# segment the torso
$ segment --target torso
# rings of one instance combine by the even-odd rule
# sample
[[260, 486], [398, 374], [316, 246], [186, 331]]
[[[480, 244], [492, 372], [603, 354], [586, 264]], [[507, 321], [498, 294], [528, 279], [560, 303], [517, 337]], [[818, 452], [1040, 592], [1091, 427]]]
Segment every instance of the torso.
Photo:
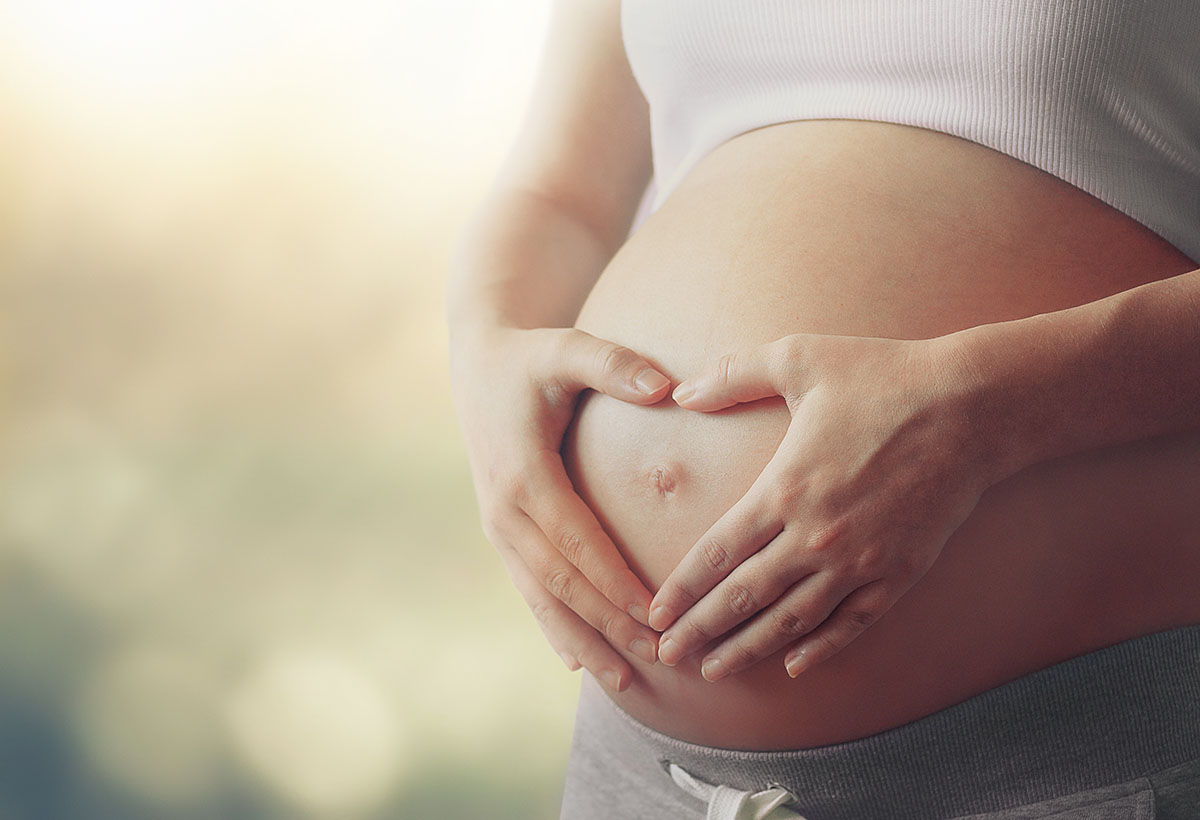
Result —
[[[806, 121], [774, 125], [733, 138], [703, 159], [608, 265], [580, 314], [577, 327], [636, 349], [678, 381], [726, 352], [798, 332], [917, 338], [1073, 306], [1197, 267], [1189, 258], [1131, 219], [1050, 175], [979, 145], [932, 131], [865, 121]], [[778, 656], [713, 685], [699, 677], [697, 656], [673, 668], [633, 661], [638, 675], [616, 703], [642, 722], [686, 741], [735, 748], [774, 749], [809, 747], [861, 737], [913, 720], [1036, 669], [1128, 638], [1200, 620], [1200, 504], [1200, 433], [1075, 454], [1028, 469], [989, 489], [929, 572], [884, 618], [838, 656], [792, 681]], [[654, 590], [703, 532], [739, 498], [772, 454], [789, 421], [781, 402], [768, 400], [712, 415], [685, 412], [668, 400], [647, 409], [588, 392], [563, 449], [573, 480], [634, 568]], [[669, 493], [654, 478], [662, 468], [675, 478]]]

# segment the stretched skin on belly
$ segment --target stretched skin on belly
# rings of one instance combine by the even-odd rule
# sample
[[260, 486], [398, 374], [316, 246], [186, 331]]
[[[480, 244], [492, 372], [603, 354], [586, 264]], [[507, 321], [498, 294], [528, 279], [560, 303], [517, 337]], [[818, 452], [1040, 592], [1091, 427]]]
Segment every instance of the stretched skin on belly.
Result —
[[[879, 123], [828, 121], [783, 124], [737, 137], [705, 159], [610, 263], [584, 306], [577, 326], [637, 350], [678, 381], [724, 353], [798, 332], [926, 338], [978, 324], [1061, 309], [1196, 267], [1162, 239], [1084, 193], [1008, 157], [946, 135]], [[1200, 490], [1200, 436], [1182, 436], [1080, 454], [1032, 468], [994, 487], [951, 540], [929, 574], [882, 619], [841, 655], [792, 681], [778, 657], [712, 685], [699, 678], [698, 655], [674, 669], [634, 662], [638, 677], [617, 703], [661, 731], [695, 742], [741, 748], [794, 748], [851, 739], [898, 725], [1045, 665], [1139, 634], [1200, 621], [1200, 603], [1192, 580], [1200, 574], [1200, 517], [1193, 502]], [[687, 413], [668, 400], [646, 409], [587, 393], [563, 447], [571, 478], [636, 571], [655, 589], [695, 541], [745, 492], [772, 455], [790, 420], [781, 400], [765, 400], [713, 414]]]

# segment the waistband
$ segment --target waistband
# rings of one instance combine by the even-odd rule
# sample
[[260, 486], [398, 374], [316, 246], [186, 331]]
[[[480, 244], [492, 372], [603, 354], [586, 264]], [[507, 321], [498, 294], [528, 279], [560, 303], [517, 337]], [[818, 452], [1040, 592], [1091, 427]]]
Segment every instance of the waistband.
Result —
[[798, 797], [807, 817], [835, 820], [877, 816], [883, 806], [889, 819], [951, 817], [999, 810], [1139, 778], [1200, 757], [1200, 624], [1132, 639], [1040, 670], [908, 724], [855, 741], [795, 751], [742, 751], [702, 746], [675, 739], [642, 724], [614, 705], [595, 681], [584, 677], [576, 744], [581, 731], [606, 736], [592, 739], [615, 751], [631, 765], [643, 764], [673, 789], [668, 769], [672, 763], [702, 780], [752, 792], [779, 785]]

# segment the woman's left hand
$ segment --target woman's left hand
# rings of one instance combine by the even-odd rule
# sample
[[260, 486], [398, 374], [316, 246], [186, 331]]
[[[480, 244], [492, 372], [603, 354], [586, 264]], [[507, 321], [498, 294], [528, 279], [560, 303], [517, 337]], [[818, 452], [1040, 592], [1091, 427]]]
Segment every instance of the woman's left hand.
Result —
[[721, 358], [712, 368], [679, 384], [673, 397], [685, 409], [709, 412], [776, 395], [785, 399], [793, 418], [776, 452], [747, 493], [696, 543], [662, 585], [651, 605], [650, 626], [665, 631], [659, 643], [660, 660], [669, 665], [724, 636], [705, 656], [701, 674], [713, 681], [747, 667], [790, 645], [784, 664], [792, 677], [840, 651], [878, 619], [927, 572], [948, 540], [996, 477], [971, 428], [970, 397], [949, 337], [920, 341], [800, 334]]

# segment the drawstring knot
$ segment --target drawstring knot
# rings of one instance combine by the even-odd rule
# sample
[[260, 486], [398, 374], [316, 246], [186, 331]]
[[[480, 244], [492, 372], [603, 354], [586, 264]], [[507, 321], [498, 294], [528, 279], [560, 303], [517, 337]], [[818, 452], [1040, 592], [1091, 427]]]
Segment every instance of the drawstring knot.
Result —
[[706, 820], [806, 820], [802, 816], [785, 805], [795, 800], [795, 796], [779, 785], [754, 793], [722, 785], [714, 785], [698, 779], [676, 764], [669, 763], [667, 769], [673, 781], [687, 793], [707, 803]]

